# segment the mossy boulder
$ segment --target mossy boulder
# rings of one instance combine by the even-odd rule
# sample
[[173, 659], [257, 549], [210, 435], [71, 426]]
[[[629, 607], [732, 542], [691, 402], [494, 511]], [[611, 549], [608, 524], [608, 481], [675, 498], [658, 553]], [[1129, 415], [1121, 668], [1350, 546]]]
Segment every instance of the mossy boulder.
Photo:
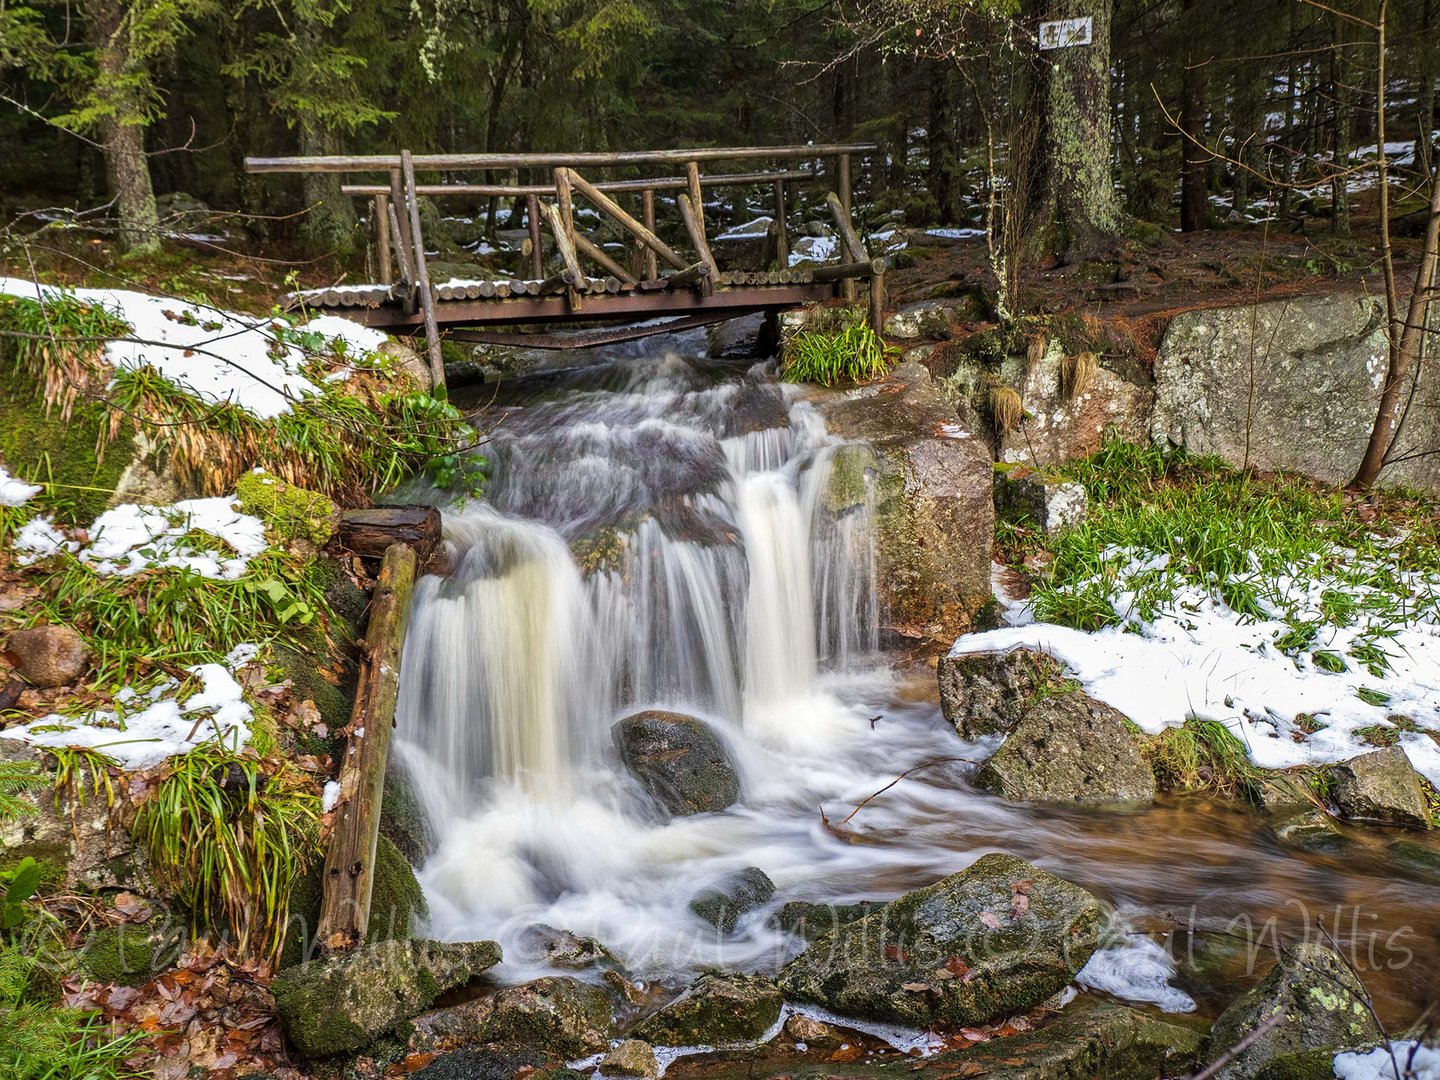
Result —
[[379, 828], [381, 836], [388, 839], [411, 866], [419, 866], [434, 852], [436, 839], [435, 830], [420, 800], [411, 774], [396, 754], [391, 754], [387, 761]]
[[242, 510], [261, 519], [266, 525], [267, 533], [273, 541], [285, 543], [304, 541], [318, 548], [328, 542], [338, 526], [339, 512], [334, 502], [324, 495], [286, 482], [257, 468], [241, 476], [237, 482], [236, 492]]
[[[368, 933], [370, 941], [408, 940], [428, 911], [423, 891], [410, 864], [391, 841], [382, 833], [377, 843], [376, 870], [372, 893]], [[322, 896], [322, 866], [316, 865], [296, 882], [291, 893], [287, 924], [288, 930], [280, 967], [286, 968], [313, 960], [319, 955], [319, 943], [314, 939], [319, 921]]]
[[1424, 881], [1440, 883], [1440, 849], [1430, 846], [1406, 840], [1398, 840], [1387, 846], [1387, 857], [1389, 862], [1401, 872]]
[[1229, 1006], [1217, 1019], [1211, 1031], [1210, 1046], [1214, 1055], [1234, 1048], [1268, 1022], [1275, 1024], [1217, 1073], [1218, 1080], [1253, 1080], [1269, 1064], [1283, 1057], [1316, 1050], [1335, 1051], [1374, 1043], [1382, 1037], [1365, 1004], [1366, 992], [1353, 972], [1336, 953], [1321, 944], [1305, 942], [1286, 952], [1263, 980]]
[[86, 976], [99, 982], [135, 986], [148, 982], [156, 972], [171, 966], [178, 961], [182, 940], [181, 934], [160, 929], [154, 930], [139, 924], [124, 924], [96, 929], [85, 939], [78, 956], [79, 966]]
[[1049, 998], [1070, 983], [1097, 947], [1103, 914], [1099, 901], [1086, 891], [1009, 854], [986, 854], [967, 869], [902, 897], [875, 912], [820, 937], [780, 972], [779, 985], [789, 999], [813, 1002], [843, 1015], [926, 1028], [936, 1024], [972, 1025], [1021, 1012]]
[[1402, 747], [1393, 746], [1372, 751], [1332, 767], [1329, 772], [1334, 801], [1346, 818], [1358, 822], [1426, 829], [1432, 826], [1432, 816], [1422, 781]]
[[775, 884], [760, 868], [750, 867], [730, 875], [704, 890], [689, 903], [690, 910], [725, 935], [732, 932], [743, 914], [763, 905], [775, 894]]
[[648, 1043], [637, 1039], [628, 1039], [623, 1041], [601, 1060], [598, 1072], [609, 1077], [636, 1077], [651, 1080], [661, 1074], [660, 1065], [653, 1049]]
[[1076, 690], [1041, 699], [976, 774], [975, 785], [1015, 801], [1147, 805], [1155, 801], [1155, 778], [1145, 754], [1145, 741], [1135, 725], [1119, 711]]
[[493, 942], [446, 943], [414, 940], [385, 942], [365, 946], [354, 953], [308, 963], [282, 971], [271, 984], [277, 1011], [293, 1044], [307, 1057], [318, 1058], [356, 1051], [428, 1008], [441, 992], [464, 984], [501, 960], [500, 947]]
[[864, 901], [853, 904], [820, 904], [804, 901], [791, 901], [783, 905], [778, 914], [778, 922], [781, 928], [807, 941], [812, 941], [818, 937], [843, 925], [858, 920], [885, 905], [879, 901]]
[[740, 795], [739, 775], [729, 751], [720, 736], [705, 722], [684, 714], [650, 709], [621, 719], [611, 729], [612, 738], [625, 766], [668, 813], [678, 816], [726, 810]]
[[972, 626], [977, 610], [992, 599], [990, 569], [993, 540], [992, 459], [988, 448], [973, 435], [974, 421], [947, 403], [924, 366], [908, 362], [897, 365], [882, 383], [847, 391], [810, 391], [833, 433], [864, 448], [847, 452], [826, 495], [831, 506], [843, 509], [857, 498], [861, 473], [872, 490], [876, 517], [876, 578], [883, 628], [891, 638], [909, 641], [950, 641]]
[[723, 1046], [750, 1043], [760, 1040], [779, 1020], [784, 999], [774, 982], [761, 976], [726, 973], [712, 973], [701, 976], [683, 995], [643, 1021], [634, 1030], [633, 1035], [653, 1045], [672, 1046]]
[[1086, 491], [1082, 485], [1050, 471], [1012, 463], [997, 463], [994, 472], [994, 497], [997, 520], [1013, 524], [1034, 527], [1046, 535], [1053, 535], [1084, 522], [1088, 507]]
[[1315, 853], [1334, 853], [1343, 849], [1351, 842], [1344, 832], [1331, 816], [1322, 809], [1312, 805], [1281, 818], [1274, 823], [1271, 830], [1281, 843], [1296, 850]]
[[1185, 1075], [1198, 1063], [1204, 1032], [1109, 1002], [1076, 1006], [1028, 1031], [986, 1041], [967, 1049], [941, 1053], [927, 1060], [927, 1072], [939, 1076], [984, 1077], [988, 1080], [1090, 1080], [1099, 1076], [1112, 1080], [1140, 1080]]
[[600, 987], [569, 976], [553, 976], [502, 989], [493, 997], [493, 1010], [484, 1028], [485, 1041], [504, 1047], [541, 1047], [551, 1054], [567, 1059], [582, 1057], [607, 1047], [611, 1020], [609, 996]]
[[1010, 733], [1043, 695], [1066, 686], [1065, 667], [1049, 654], [1028, 647], [999, 652], [969, 653], [942, 656], [937, 666], [942, 712], [963, 739], [972, 741], [985, 736]]

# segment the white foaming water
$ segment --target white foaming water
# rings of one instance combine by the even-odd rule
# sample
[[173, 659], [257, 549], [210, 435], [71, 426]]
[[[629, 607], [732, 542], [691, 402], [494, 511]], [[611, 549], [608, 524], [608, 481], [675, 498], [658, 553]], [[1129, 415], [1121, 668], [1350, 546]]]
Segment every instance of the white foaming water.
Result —
[[[1285, 862], [1227, 818], [1208, 831], [1187, 818], [1185, 844], [1172, 841], [1177, 820], [1162, 811], [1122, 818], [1075, 809], [1025, 807], [975, 793], [965, 776], [988, 748], [961, 743], [936, 707], [933, 672], [894, 675], [878, 656], [871, 507], [830, 511], [832, 466], [840, 445], [811, 406], [757, 371], [720, 373], [670, 355], [564, 376], [513, 401], [486, 451], [494, 471], [484, 502], [444, 507], [449, 572], [419, 584], [403, 668], [398, 748], [435, 823], [439, 846], [421, 870], [437, 938], [500, 940], [506, 954], [500, 977], [521, 981], [546, 970], [525, 931], [539, 923], [599, 940], [636, 976], [680, 985], [700, 969], [774, 970], [803, 946], [772, 918], [786, 900], [844, 903], [892, 897], [963, 869], [985, 852], [1006, 849], [1137, 912], [1183, 912], [1189, 904], [1216, 919], [1287, 912], [1286, 897], [1307, 896], [1318, 905], [1374, 895], [1381, 882], [1399, 902], [1423, 905], [1423, 889], [1295, 858]], [[620, 764], [609, 735], [616, 719], [647, 707], [672, 708], [707, 719], [731, 747], [742, 773], [742, 799], [727, 812], [667, 820]], [[1086, 973], [1090, 988], [1179, 1010], [1192, 1003], [1168, 985], [1175, 968], [1156, 945], [1105, 952]], [[755, 865], [776, 881], [777, 895], [723, 936], [688, 909], [692, 898], [731, 873]]]

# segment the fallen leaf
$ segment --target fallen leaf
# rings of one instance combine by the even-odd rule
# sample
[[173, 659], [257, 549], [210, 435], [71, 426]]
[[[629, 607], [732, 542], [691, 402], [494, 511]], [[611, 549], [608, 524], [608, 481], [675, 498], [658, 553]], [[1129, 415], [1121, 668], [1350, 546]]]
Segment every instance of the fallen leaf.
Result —
[[1018, 920], [1024, 916], [1028, 911], [1030, 902], [1028, 895], [1022, 894], [1015, 894], [1012, 899], [1010, 916], [1012, 920]]
[[844, 1063], [855, 1061], [863, 1055], [864, 1051], [859, 1046], [843, 1046], [831, 1054], [828, 1060], [831, 1062]]
[[1010, 888], [1014, 894], [1028, 895], [1034, 884], [1034, 878], [1026, 878], [1011, 883]]
[[946, 962], [944, 966], [947, 971], [953, 976], [964, 976], [969, 974], [970, 970], [969, 966], [964, 960], [957, 956], [952, 956]]
[[1000, 919], [991, 912], [987, 910], [979, 913], [979, 919], [985, 926], [991, 929], [999, 929], [1001, 925]]
[[907, 963], [909, 962], [909, 955], [906, 950], [901, 947], [890, 945], [886, 945], [883, 950], [883, 954], [886, 960]]
[[917, 993], [921, 993], [929, 991], [932, 989], [929, 984], [921, 982], [909, 982], [902, 985], [902, 989], [908, 992]]

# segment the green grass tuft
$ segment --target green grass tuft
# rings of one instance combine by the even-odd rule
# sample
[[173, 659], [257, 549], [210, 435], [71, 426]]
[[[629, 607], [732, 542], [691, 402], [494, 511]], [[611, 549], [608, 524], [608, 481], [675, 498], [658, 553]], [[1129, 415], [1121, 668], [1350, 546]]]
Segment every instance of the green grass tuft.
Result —
[[1231, 797], [1241, 794], [1259, 778], [1260, 770], [1250, 762], [1245, 746], [1223, 722], [1190, 717], [1183, 725], [1166, 729], [1152, 740], [1149, 751], [1150, 761], [1161, 789], [1181, 791], [1211, 791]]
[[[884, 376], [890, 357], [896, 350], [886, 345], [864, 319], [863, 313], [840, 309], [822, 309], [826, 314], [812, 321], [811, 326], [797, 334], [785, 345], [780, 372], [787, 381], [814, 383], [827, 386], [842, 382], [865, 382]], [[841, 315], [828, 315], [835, 310]]]

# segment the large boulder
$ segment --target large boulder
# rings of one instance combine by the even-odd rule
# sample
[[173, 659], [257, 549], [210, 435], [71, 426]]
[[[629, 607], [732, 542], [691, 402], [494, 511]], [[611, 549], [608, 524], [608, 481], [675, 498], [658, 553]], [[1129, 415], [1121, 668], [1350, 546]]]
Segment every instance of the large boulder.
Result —
[[1008, 854], [989, 854], [961, 872], [902, 897], [874, 913], [822, 935], [780, 972], [779, 985], [788, 998], [815, 1003], [843, 1015], [926, 1028], [936, 1024], [973, 1025], [1022, 1012], [1050, 997], [1069, 984], [1097, 947], [1103, 915], [1099, 900], [1084, 890]]
[[821, 904], [805, 901], [791, 901], [784, 904], [778, 914], [777, 922], [781, 928], [809, 942], [844, 924], [856, 921], [885, 906], [881, 901], [863, 901], [852, 904]]
[[1283, 1057], [1317, 1049], [1336, 1050], [1374, 1043], [1382, 1037], [1365, 1004], [1365, 990], [1353, 972], [1332, 950], [1320, 944], [1307, 942], [1288, 950], [1265, 978], [1233, 1003], [1217, 1019], [1211, 1031], [1209, 1053], [1212, 1058], [1234, 1049], [1267, 1023], [1274, 1024], [1219, 1071], [1217, 1080], [1253, 1080], [1268, 1063]]
[[384, 942], [343, 955], [282, 970], [271, 985], [277, 1012], [295, 1046], [307, 1057], [325, 1057], [355, 1051], [427, 1009], [441, 992], [462, 985], [500, 961], [502, 952], [496, 943], [487, 941], [451, 944], [422, 940]]
[[1145, 743], [1139, 730], [1119, 711], [1076, 690], [1044, 698], [1029, 712], [992, 757], [981, 768], [974, 779], [977, 786], [1017, 801], [1110, 804], [1150, 804], [1155, 798], [1155, 778], [1145, 755]]
[[1027, 648], [1017, 648], [1010, 651], [945, 655], [939, 661], [938, 674], [942, 712], [962, 738], [972, 741], [987, 735], [1006, 734], [1013, 730], [1043, 693], [1064, 686], [1064, 665], [1047, 653]]
[[626, 767], [668, 812], [678, 816], [726, 810], [740, 797], [739, 775], [729, 751], [720, 737], [705, 722], [684, 714], [650, 709], [621, 719], [612, 728], [612, 738]]
[[705, 974], [680, 997], [643, 1021], [635, 1029], [632, 1035], [653, 1045], [672, 1046], [724, 1046], [758, 1041], [778, 1022], [783, 1004], [781, 993], [771, 980], [759, 976], [728, 973]]
[[773, 881], [760, 868], [750, 867], [730, 875], [721, 881], [703, 890], [690, 903], [690, 910], [724, 934], [729, 934], [734, 930], [741, 916], [769, 901], [776, 891]]
[[[1299, 471], [1331, 484], [1349, 481], [1368, 441], [1388, 360], [1384, 304], [1374, 297], [1351, 293], [1287, 298], [1255, 305], [1184, 312], [1169, 323], [1155, 360], [1156, 400], [1151, 432], [1155, 439], [1264, 470]], [[1440, 442], [1440, 377], [1427, 365], [1395, 456], [1403, 460], [1387, 469], [1383, 478], [1434, 491], [1440, 488], [1440, 459], [1426, 454], [1404, 458]]]
[[610, 1021], [610, 998], [602, 988], [569, 976], [552, 976], [505, 988], [494, 995], [492, 1012], [483, 1030], [485, 1040], [505, 1047], [542, 1047], [549, 1052], [565, 1058], [578, 1058], [605, 1048], [608, 1044]]
[[1087, 493], [1082, 485], [1050, 471], [1023, 465], [1003, 463], [995, 465], [994, 480], [994, 497], [997, 520], [1035, 528], [1047, 535], [1054, 535], [1066, 529], [1083, 523], [1087, 515]]
[[1113, 1080], [1139, 1080], [1186, 1075], [1197, 1061], [1204, 1033], [1112, 1003], [1076, 1004], [1060, 1015], [1027, 1031], [982, 1042], [966, 1049], [943, 1052], [927, 1060], [927, 1074], [955, 1077], [984, 1077], [988, 1080], [1080, 1080], [1100, 1076]]
[[83, 639], [73, 628], [61, 625], [43, 625], [11, 632], [5, 643], [5, 651], [10, 654], [20, 675], [35, 687], [47, 689], [73, 684], [83, 676], [89, 665], [88, 651]]
[[882, 382], [846, 391], [814, 391], [814, 397], [832, 432], [857, 444], [833, 460], [830, 497], [834, 509], [864, 490], [867, 473], [873, 482], [876, 523], [876, 571], [883, 629], [908, 641], [950, 641], [972, 626], [977, 611], [993, 601], [990, 576], [994, 515], [992, 496], [993, 463], [987, 446], [973, 435], [974, 423], [947, 403], [924, 366], [902, 362]]
[[1335, 766], [1330, 771], [1335, 803], [1347, 818], [1357, 821], [1424, 829], [1431, 827], [1432, 817], [1421, 778], [1411, 764], [1403, 747], [1392, 746], [1367, 753]]

